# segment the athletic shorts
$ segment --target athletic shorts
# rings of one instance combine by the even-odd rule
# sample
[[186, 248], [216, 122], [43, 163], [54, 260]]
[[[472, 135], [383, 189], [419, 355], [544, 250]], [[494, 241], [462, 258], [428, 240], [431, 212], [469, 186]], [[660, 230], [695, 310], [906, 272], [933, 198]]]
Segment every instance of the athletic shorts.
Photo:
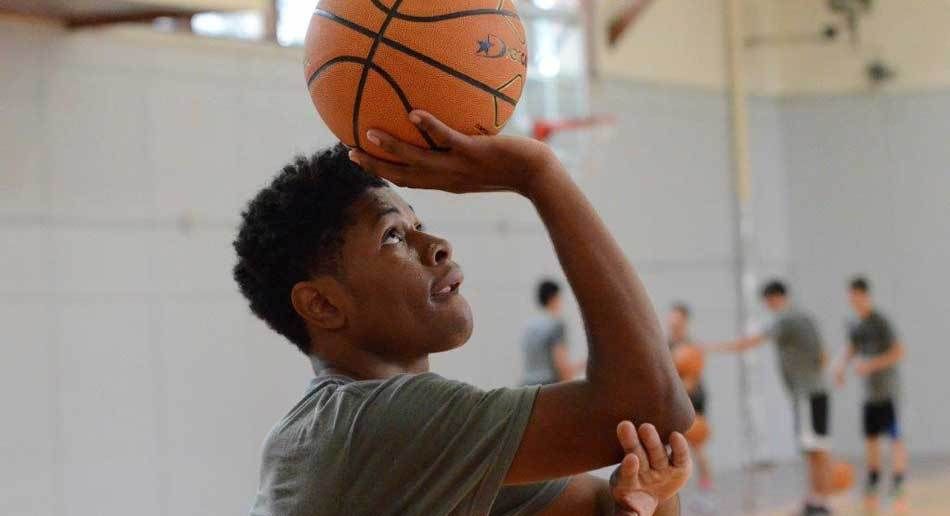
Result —
[[691, 402], [697, 415], [705, 415], [706, 409], [706, 401], [707, 397], [705, 387], [700, 383], [693, 392], [688, 393]]
[[885, 434], [892, 439], [896, 439], [900, 438], [900, 432], [897, 418], [895, 405], [891, 399], [879, 401], [869, 401], [864, 404], [863, 417], [863, 423], [865, 436], [870, 438]]
[[825, 451], [830, 450], [829, 427], [829, 410], [830, 401], [826, 392], [817, 392], [807, 396], [798, 397], [794, 401], [796, 434], [800, 447], [804, 452]]

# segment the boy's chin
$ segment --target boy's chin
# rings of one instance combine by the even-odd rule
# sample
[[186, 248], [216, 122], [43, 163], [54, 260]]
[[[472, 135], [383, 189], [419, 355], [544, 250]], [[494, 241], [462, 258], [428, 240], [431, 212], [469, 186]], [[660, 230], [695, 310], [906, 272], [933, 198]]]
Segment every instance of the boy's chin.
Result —
[[434, 353], [448, 351], [462, 347], [470, 338], [473, 331], [473, 321], [471, 311], [467, 303], [464, 303], [464, 307], [453, 314], [448, 320], [444, 321], [439, 326], [441, 335], [434, 343], [434, 347], [429, 351]]

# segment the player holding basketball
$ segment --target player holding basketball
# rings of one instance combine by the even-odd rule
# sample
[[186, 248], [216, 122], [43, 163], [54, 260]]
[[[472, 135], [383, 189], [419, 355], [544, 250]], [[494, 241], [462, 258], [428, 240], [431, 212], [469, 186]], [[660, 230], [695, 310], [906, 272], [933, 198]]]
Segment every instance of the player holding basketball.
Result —
[[[413, 112], [409, 119], [446, 151], [437, 152], [412, 147], [374, 130], [366, 136], [409, 166], [392, 165], [341, 147], [292, 163], [248, 205], [235, 246], [239, 257], [234, 274], [254, 313], [308, 354], [317, 375], [304, 396], [272, 430], [264, 443], [260, 484], [252, 515], [491, 515], [677, 514], [677, 494], [692, 470], [683, 431], [691, 425], [693, 415], [646, 293], [633, 269], [587, 199], [545, 145], [523, 138], [462, 136], [424, 112]], [[428, 355], [462, 346], [472, 333], [472, 312], [460, 292], [463, 278], [448, 242], [427, 232], [418, 215], [392, 188], [364, 170], [402, 186], [460, 192], [514, 191], [532, 202], [547, 228], [585, 320], [590, 358], [587, 379], [539, 387], [507, 388], [485, 391], [429, 373]], [[621, 462], [610, 484], [581, 473]], [[660, 436], [669, 436], [672, 453], [667, 454]], [[625, 420], [647, 423], [636, 428]]]
[[796, 432], [801, 448], [807, 457], [810, 492], [805, 500], [803, 512], [804, 516], [831, 514], [826, 500], [831, 491], [829, 440], [829, 398], [822, 373], [826, 360], [822, 340], [816, 324], [811, 317], [793, 306], [788, 298], [787, 287], [777, 279], [766, 284], [762, 291], [762, 299], [768, 310], [773, 313], [774, 319], [765, 331], [731, 342], [706, 346], [709, 351], [739, 352], [762, 345], [770, 339], [774, 340], [778, 348], [779, 364], [787, 391], [792, 401], [796, 424]]
[[[675, 351], [677, 347], [692, 345], [693, 341], [689, 329], [691, 314], [689, 306], [681, 302], [673, 303], [667, 318], [668, 334], [668, 341], [671, 352]], [[706, 389], [701, 377], [691, 378], [682, 378], [697, 417], [705, 417], [706, 413], [707, 396]], [[691, 448], [698, 467], [700, 489], [704, 491], [710, 491], [713, 485], [712, 469], [703, 445], [691, 443]]]
[[901, 434], [897, 416], [896, 404], [899, 393], [899, 378], [897, 366], [904, 358], [904, 348], [888, 320], [875, 308], [871, 294], [869, 281], [861, 276], [850, 281], [849, 290], [850, 303], [858, 319], [851, 325], [849, 333], [850, 341], [843, 358], [836, 369], [836, 381], [843, 386], [848, 365], [856, 355], [860, 356], [855, 368], [855, 373], [865, 379], [865, 399], [863, 411], [863, 423], [866, 440], [866, 456], [868, 467], [866, 490], [866, 501], [870, 508], [876, 508], [879, 502], [879, 483], [881, 466], [880, 447], [880, 438], [882, 434], [891, 439], [892, 446], [893, 476], [892, 494], [896, 500], [895, 507], [901, 509], [905, 504], [903, 486], [907, 463], [907, 453]]

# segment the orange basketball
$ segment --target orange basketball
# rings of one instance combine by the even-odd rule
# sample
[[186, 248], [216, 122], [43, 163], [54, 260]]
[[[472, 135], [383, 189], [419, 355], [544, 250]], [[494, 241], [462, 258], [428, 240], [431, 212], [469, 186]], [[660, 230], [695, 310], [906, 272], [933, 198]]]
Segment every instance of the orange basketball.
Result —
[[494, 135], [500, 131], [512, 114], [524, 87], [527, 69], [527, 52], [525, 32], [512, 0], [320, 0], [310, 23], [305, 43], [305, 72], [311, 97], [317, 110], [332, 132], [346, 145], [362, 149], [377, 157], [394, 160], [390, 155], [367, 140], [366, 131], [371, 128], [379, 129], [418, 146], [433, 148], [435, 143], [408, 121], [407, 114], [414, 109], [426, 110], [461, 133]]
[[838, 493], [849, 490], [854, 485], [855, 475], [854, 467], [849, 463], [841, 461], [836, 461], [832, 464], [831, 479], [831, 487], [833, 492]]
[[697, 378], [701, 375], [704, 365], [704, 357], [702, 349], [696, 346], [688, 345], [682, 345], [675, 348], [673, 355], [674, 363], [681, 378]]
[[707, 420], [704, 416], [697, 416], [692, 427], [684, 435], [689, 443], [695, 446], [700, 446], [706, 443], [712, 433]]

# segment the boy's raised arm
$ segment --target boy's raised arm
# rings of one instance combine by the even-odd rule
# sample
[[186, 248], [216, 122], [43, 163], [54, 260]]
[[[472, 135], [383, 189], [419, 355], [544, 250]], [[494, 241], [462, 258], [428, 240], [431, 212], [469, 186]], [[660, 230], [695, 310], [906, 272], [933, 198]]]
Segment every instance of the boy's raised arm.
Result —
[[530, 139], [503, 137], [470, 137], [451, 130], [427, 113], [415, 112], [409, 118], [445, 151], [422, 150], [372, 130], [367, 136], [409, 165], [393, 165], [354, 150], [352, 158], [367, 170], [402, 186], [455, 192], [515, 191], [533, 202], [548, 231], [563, 268], [581, 307], [589, 346], [587, 379], [542, 387], [517, 454], [507, 476], [508, 483], [524, 483], [566, 476], [620, 462], [625, 452], [614, 437], [616, 426], [622, 420], [654, 424], [664, 438], [674, 431], [686, 431], [693, 420], [692, 407], [676, 373], [651, 303], [633, 268], [588, 200], [546, 146]]

